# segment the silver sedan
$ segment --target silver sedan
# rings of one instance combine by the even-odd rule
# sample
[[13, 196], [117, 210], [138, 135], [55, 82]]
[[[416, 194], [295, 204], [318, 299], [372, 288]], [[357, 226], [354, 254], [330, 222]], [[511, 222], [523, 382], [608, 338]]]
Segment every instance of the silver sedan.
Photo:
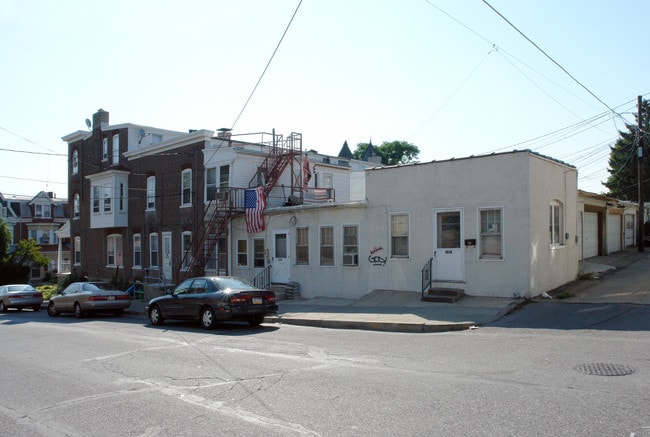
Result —
[[8, 308], [14, 308], [21, 310], [26, 307], [30, 307], [35, 311], [39, 311], [43, 301], [42, 293], [36, 290], [32, 285], [26, 284], [12, 284], [0, 286], [0, 312], [6, 312]]
[[117, 316], [122, 315], [124, 310], [130, 306], [131, 302], [131, 296], [124, 291], [119, 290], [110, 283], [98, 282], [76, 282], [71, 284], [62, 291], [50, 299], [47, 309], [48, 315], [53, 316], [57, 316], [62, 313], [73, 313], [75, 317], [79, 318], [88, 313], [109, 312]]

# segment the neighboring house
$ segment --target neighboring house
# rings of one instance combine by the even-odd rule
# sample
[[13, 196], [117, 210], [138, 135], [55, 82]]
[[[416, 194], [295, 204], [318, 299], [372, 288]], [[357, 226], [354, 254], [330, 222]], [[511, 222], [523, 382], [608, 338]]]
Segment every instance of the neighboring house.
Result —
[[[309, 150], [306, 165], [301, 135], [294, 133], [285, 138], [274, 134], [258, 134], [255, 141], [249, 141], [247, 136], [233, 136], [228, 129], [220, 129], [218, 137], [210, 130], [192, 130], [186, 133], [131, 124], [109, 125], [109, 113], [100, 109], [93, 117], [90, 131], [77, 131], [63, 137], [69, 148], [69, 194], [72, 213], [70, 229], [72, 269], [79, 274], [108, 279], [113, 278], [129, 281], [138, 279], [169, 286], [190, 275], [208, 273], [230, 273], [231, 253], [238, 252], [227, 243], [231, 217], [244, 214], [244, 190], [260, 186], [264, 188], [268, 207], [307, 203], [332, 202], [350, 197], [350, 174], [373, 164], [347, 159], [332, 163], [333, 157], [326, 157]], [[307, 168], [314, 173], [312, 178], [303, 177]]]
[[57, 272], [57, 249], [59, 244], [66, 245], [66, 240], [59, 241], [56, 232], [65, 222], [69, 216], [67, 199], [57, 198], [54, 193], [41, 191], [35, 196], [4, 195], [0, 193], [1, 213], [9, 225], [12, 235], [12, 246], [25, 239], [31, 239], [35, 240], [40, 249], [42, 254], [48, 257], [50, 261], [47, 266], [34, 266], [29, 274], [32, 279], [40, 279], [48, 272]]
[[442, 161], [371, 169], [365, 171], [365, 195], [343, 203], [281, 207], [265, 210], [266, 230], [256, 234], [246, 233], [245, 219], [238, 217], [232, 221], [231, 245], [247, 249], [237, 254], [232, 273], [249, 278], [259, 275], [263, 266], [271, 266], [272, 282], [298, 282], [304, 297], [324, 296], [358, 298], [376, 289], [400, 290], [420, 292], [429, 288], [460, 289], [473, 296], [533, 297], [575, 279], [578, 268], [578, 246], [576, 242], [577, 172], [573, 166], [527, 151]]

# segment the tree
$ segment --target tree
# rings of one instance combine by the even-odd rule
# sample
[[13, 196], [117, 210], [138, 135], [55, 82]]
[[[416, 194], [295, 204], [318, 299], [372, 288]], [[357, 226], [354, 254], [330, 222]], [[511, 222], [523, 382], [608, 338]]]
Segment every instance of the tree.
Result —
[[0, 284], [21, 283], [27, 283], [29, 280], [29, 274], [30, 268], [34, 265], [46, 265], [50, 259], [40, 252], [40, 248], [33, 239], [25, 240], [20, 241], [13, 252], [8, 253], [11, 240], [11, 234], [7, 224], [4, 220], [0, 222], [0, 256]]
[[[625, 124], [627, 131], [619, 131], [619, 137], [615, 144], [610, 149], [609, 166], [608, 170], [610, 175], [604, 185], [609, 189], [608, 195], [622, 200], [633, 201], [638, 201], [638, 160], [637, 153], [639, 129], [638, 124], [638, 114], [635, 113], [636, 124]], [[648, 148], [647, 141], [650, 137], [644, 136], [644, 193], [649, 193], [650, 185], [650, 156], [646, 156]], [[650, 103], [643, 99], [641, 107], [641, 126], [643, 132], [648, 132], [650, 128]]]
[[361, 143], [357, 144], [357, 148], [353, 154], [355, 159], [363, 159], [371, 146], [377, 156], [380, 156], [382, 164], [387, 165], [392, 165], [405, 164], [417, 160], [420, 151], [418, 147], [405, 141], [394, 141], [390, 142], [384, 142], [379, 146], [372, 146], [372, 143]]

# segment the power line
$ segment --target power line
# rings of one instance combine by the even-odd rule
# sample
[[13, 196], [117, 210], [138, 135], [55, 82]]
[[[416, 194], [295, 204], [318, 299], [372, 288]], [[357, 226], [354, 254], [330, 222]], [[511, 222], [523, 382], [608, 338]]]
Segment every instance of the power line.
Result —
[[28, 151], [13, 149], [4, 148], [0, 148], [0, 151], [5, 151], [18, 153], [33, 154], [37, 155], [54, 156], [58, 156], [65, 157], [69, 156], [67, 154], [53, 153], [40, 152]]
[[240, 112], [231, 126], [231, 130], [233, 129], [246, 108], [256, 90], [269, 67], [285, 36], [288, 31], [290, 26], [300, 7], [303, 0], [300, 0], [289, 22], [286, 27], [284, 32], [281, 37], [264, 69], [252, 91], [245, 103]]
[[602, 100], [597, 96], [588, 88], [584, 85], [542, 49], [533, 41], [504, 16], [487, 2], [486, 0], [481, 0], [491, 9], [505, 21], [523, 37], [545, 56], [551, 61], [558, 67], [574, 81], [591, 95], [602, 104], [609, 109], [609, 111], [615, 114], [621, 116], [617, 113], [611, 108]]

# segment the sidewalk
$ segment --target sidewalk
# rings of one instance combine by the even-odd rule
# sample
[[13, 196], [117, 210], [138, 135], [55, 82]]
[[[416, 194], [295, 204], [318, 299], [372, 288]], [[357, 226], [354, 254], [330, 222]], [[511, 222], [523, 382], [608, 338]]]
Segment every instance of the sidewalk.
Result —
[[[279, 311], [277, 315], [265, 317], [265, 323], [293, 324], [313, 327], [419, 333], [452, 331], [471, 329], [497, 320], [515, 309], [526, 301], [518, 299], [466, 296], [454, 303], [444, 303], [424, 302], [420, 300], [420, 293], [403, 291], [376, 290], [361, 299], [348, 299], [319, 297], [311, 299], [278, 300]], [[650, 304], [650, 292], [643, 290], [637, 278], [631, 279], [624, 275], [620, 279], [613, 276], [604, 280], [611, 272], [618, 272], [632, 265], [629, 271], [647, 275], [650, 282], [650, 253], [640, 253], [635, 248], [607, 256], [591, 258], [580, 262], [580, 272], [593, 274], [595, 279], [573, 281], [548, 293], [553, 299], [537, 297], [532, 301], [585, 303], [611, 300], [617, 303], [633, 303]], [[134, 301], [126, 313], [143, 315], [146, 302]], [[627, 292], [620, 292], [623, 287]]]

